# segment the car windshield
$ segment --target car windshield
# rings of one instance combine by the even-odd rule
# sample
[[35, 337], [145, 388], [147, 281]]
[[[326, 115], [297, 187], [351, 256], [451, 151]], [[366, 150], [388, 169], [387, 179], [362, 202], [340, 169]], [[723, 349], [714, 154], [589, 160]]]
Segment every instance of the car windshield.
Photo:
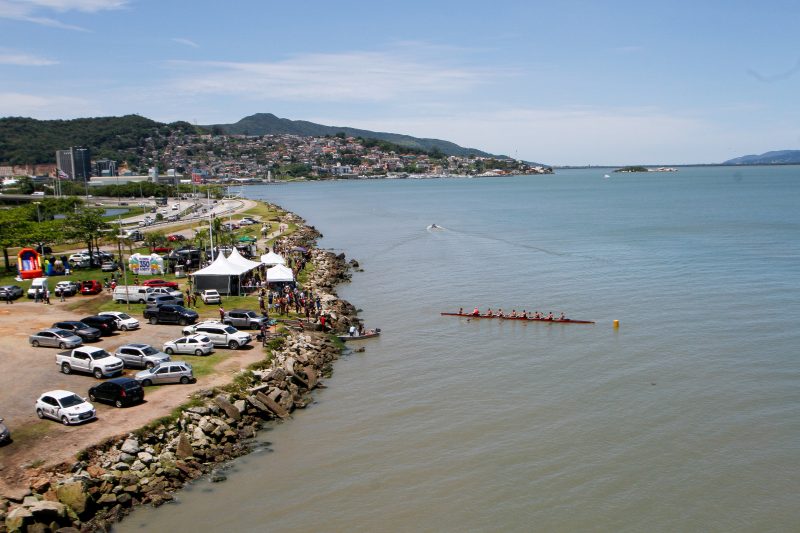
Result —
[[82, 398], [75, 394], [70, 395], [60, 399], [59, 401], [62, 407], [66, 408], [78, 405], [84, 402]]
[[65, 330], [60, 329], [53, 332], [53, 333], [61, 337], [70, 337], [74, 335], [70, 332]]
[[245, 316], [252, 318], [257, 318], [256, 312], [250, 311], [244, 314], [247, 315]]
[[133, 381], [132, 382], [128, 382], [124, 384], [124, 388], [127, 390], [131, 390], [138, 389], [140, 386], [137, 382]]
[[119, 319], [126, 320], [131, 318], [130, 316], [124, 313], [120, 313], [117, 315]]
[[153, 355], [159, 353], [158, 350], [155, 349], [151, 346], [147, 346], [146, 348], [142, 349], [142, 352], [146, 355]]
[[77, 322], [73, 324], [75, 325], [75, 327], [79, 329], [84, 329], [89, 328], [91, 327], [87, 324], [83, 322]]
[[202, 342], [206, 343], [210, 342], [210, 341], [209, 337], [205, 336], [201, 337], [198, 337], [198, 339]]
[[238, 332], [237, 331], [237, 330], [231, 326], [227, 326], [224, 330], [225, 332], [230, 334]]
[[97, 360], [112, 356], [107, 351], [103, 350], [100, 350], [89, 354], [92, 359]]

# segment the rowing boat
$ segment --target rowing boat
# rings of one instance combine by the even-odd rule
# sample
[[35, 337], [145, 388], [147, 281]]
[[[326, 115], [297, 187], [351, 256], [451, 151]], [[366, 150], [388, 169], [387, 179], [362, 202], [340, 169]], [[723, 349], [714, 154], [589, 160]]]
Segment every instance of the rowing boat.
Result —
[[342, 335], [336, 336], [343, 342], [359, 340], [377, 337], [380, 335], [380, 328], [375, 330], [369, 330], [364, 333], [365, 334], [349, 336], [351, 335]]
[[568, 319], [550, 318], [518, 317], [500, 316], [494, 315], [490, 316], [469, 314], [465, 313], [455, 313], [441, 312], [441, 316], [454, 316], [478, 319], [492, 319], [515, 320], [553, 323], [591, 324], [596, 323], [593, 321], [578, 320]]

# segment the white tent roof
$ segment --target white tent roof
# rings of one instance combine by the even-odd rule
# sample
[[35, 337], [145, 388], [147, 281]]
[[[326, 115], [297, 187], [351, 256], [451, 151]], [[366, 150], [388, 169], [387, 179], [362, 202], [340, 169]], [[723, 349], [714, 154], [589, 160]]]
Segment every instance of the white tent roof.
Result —
[[277, 265], [268, 269], [266, 277], [268, 282], [294, 282], [294, 276], [292, 270], [287, 267], [283, 265]]
[[274, 252], [269, 251], [269, 253], [262, 255], [260, 258], [262, 264], [270, 266], [275, 265], [284, 265], [286, 262], [284, 258], [280, 255]]
[[262, 264], [259, 262], [252, 261], [245, 258], [240, 254], [236, 248], [234, 248], [230, 255], [227, 258], [228, 262], [234, 265], [251, 270], [261, 266]]
[[192, 273], [192, 275], [215, 275], [222, 276], [239, 275], [251, 269], [233, 264], [225, 258], [224, 254], [220, 253], [212, 263], [207, 267]]

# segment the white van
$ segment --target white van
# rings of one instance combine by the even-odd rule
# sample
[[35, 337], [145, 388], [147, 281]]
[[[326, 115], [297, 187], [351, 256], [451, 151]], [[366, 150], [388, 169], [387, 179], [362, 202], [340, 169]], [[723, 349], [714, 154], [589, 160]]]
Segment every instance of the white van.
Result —
[[40, 292], [40, 296], [44, 298], [44, 296], [48, 290], [48, 278], [42, 277], [40, 278], [36, 278], [32, 280], [32, 283], [27, 293], [28, 298], [34, 298], [38, 289]]
[[129, 286], [121, 285], [114, 288], [112, 299], [118, 303], [145, 303], [146, 300], [149, 294], [149, 287], [143, 286]]

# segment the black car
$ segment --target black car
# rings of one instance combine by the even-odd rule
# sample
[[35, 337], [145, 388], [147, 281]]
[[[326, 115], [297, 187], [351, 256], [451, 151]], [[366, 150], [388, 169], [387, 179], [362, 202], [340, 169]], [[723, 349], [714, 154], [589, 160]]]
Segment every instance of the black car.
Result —
[[82, 322], [99, 330], [103, 336], [110, 335], [118, 329], [117, 326], [116, 320], [113, 316], [93, 315], [81, 319]]
[[198, 313], [192, 310], [187, 309], [179, 305], [164, 304], [157, 307], [146, 307], [143, 313], [144, 318], [149, 320], [150, 324], [169, 323], [176, 323], [183, 326], [195, 323], [199, 317]]
[[52, 327], [54, 328], [66, 330], [74, 333], [80, 337], [85, 341], [98, 340], [101, 335], [101, 331], [97, 328], [80, 321], [63, 321], [54, 323]]
[[119, 377], [105, 381], [94, 386], [89, 389], [88, 394], [90, 401], [99, 401], [114, 404], [117, 408], [142, 402], [144, 399], [144, 391], [141, 385], [134, 379], [126, 377]]

